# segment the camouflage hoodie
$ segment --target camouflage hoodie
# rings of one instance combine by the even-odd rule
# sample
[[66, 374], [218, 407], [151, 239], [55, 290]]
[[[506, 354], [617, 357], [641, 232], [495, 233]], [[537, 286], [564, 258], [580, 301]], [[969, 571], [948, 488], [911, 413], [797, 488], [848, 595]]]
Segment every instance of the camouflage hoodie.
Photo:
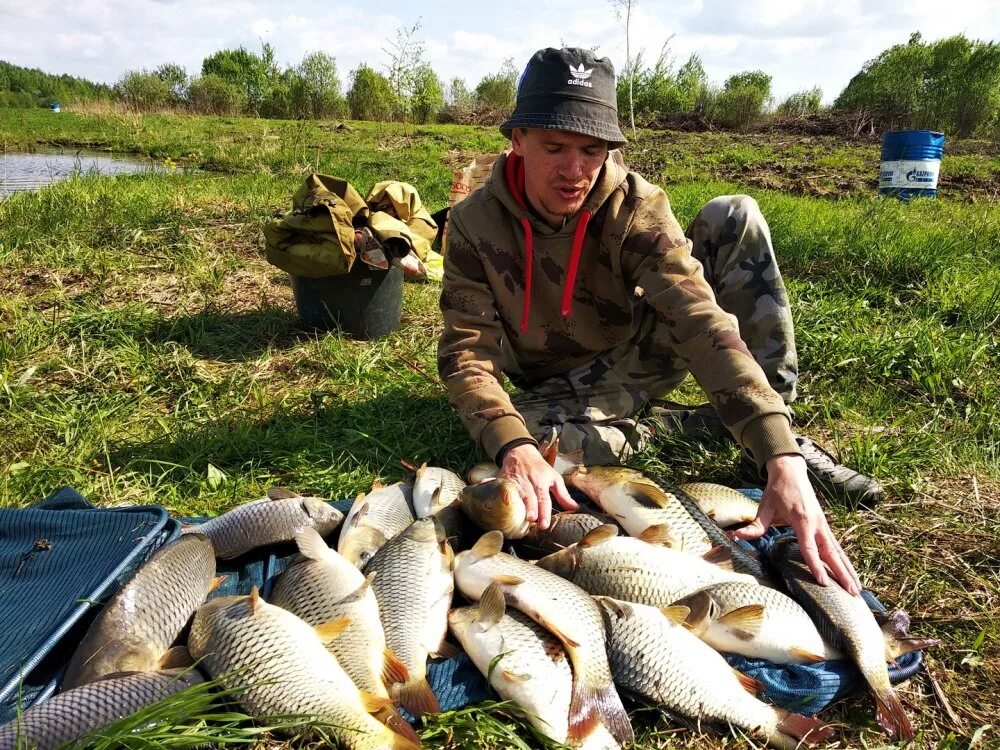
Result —
[[493, 458], [510, 441], [532, 437], [503, 387], [503, 370], [519, 372], [529, 384], [569, 370], [636, 336], [639, 323], [633, 305], [642, 294], [670, 332], [670, 341], [735, 437], [752, 452], [760, 466], [777, 454], [800, 453], [790, 430], [787, 409], [740, 337], [735, 319], [719, 307], [663, 191], [626, 168], [618, 151], [612, 151], [581, 211], [558, 230], [550, 227], [527, 208], [523, 193], [523, 162], [514, 154], [498, 159], [487, 183], [451, 211], [441, 304], [445, 324], [438, 346], [438, 369], [452, 402], [473, 439]]

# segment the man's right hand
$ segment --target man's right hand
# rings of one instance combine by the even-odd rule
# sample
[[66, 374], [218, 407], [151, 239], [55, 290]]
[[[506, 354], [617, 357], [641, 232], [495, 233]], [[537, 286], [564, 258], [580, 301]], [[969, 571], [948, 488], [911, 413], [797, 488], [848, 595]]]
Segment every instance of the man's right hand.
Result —
[[529, 444], [512, 447], [504, 457], [499, 476], [510, 479], [517, 483], [526, 508], [526, 517], [529, 522], [536, 522], [542, 530], [549, 528], [552, 510], [552, 496], [564, 510], [575, 510], [579, 507], [569, 494], [562, 476], [546, 462], [536, 446]]

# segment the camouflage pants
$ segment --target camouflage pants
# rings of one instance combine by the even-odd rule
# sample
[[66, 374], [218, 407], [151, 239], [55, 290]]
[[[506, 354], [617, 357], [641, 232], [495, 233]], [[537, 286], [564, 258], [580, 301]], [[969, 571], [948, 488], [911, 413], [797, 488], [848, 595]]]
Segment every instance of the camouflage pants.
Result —
[[[688, 373], [685, 363], [672, 352], [666, 332], [647, 303], [640, 299], [635, 315], [640, 322], [635, 338], [566, 373], [546, 379], [512, 399], [536, 439], [555, 428], [560, 434], [560, 452], [582, 451], [587, 463], [614, 463], [639, 450], [652, 433], [638, 418], [651, 399], [658, 399], [680, 384]], [[707, 281], [713, 288], [720, 306], [736, 318], [742, 339], [763, 369], [772, 387], [789, 403], [795, 399], [797, 366], [792, 319], [785, 288], [776, 262], [769, 230], [756, 202], [746, 195], [716, 197], [704, 206], [686, 231], [695, 257], [702, 263]]]

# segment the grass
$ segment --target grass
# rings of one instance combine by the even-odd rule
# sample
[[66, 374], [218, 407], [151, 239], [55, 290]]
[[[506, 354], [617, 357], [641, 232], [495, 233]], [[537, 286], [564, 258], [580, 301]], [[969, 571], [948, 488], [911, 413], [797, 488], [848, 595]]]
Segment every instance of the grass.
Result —
[[[414, 183], [431, 210], [444, 206], [453, 168], [504, 143], [492, 129], [336, 123], [188, 117], [54, 116], [47, 112], [0, 111], [0, 147], [9, 151], [54, 145], [133, 151], [199, 168], [190, 172], [78, 178], [0, 203], [0, 507], [24, 506], [67, 483], [103, 505], [157, 503], [180, 515], [218, 513], [279, 483], [339, 499], [402, 476], [401, 459], [465, 469], [478, 459], [435, 376], [438, 287], [407, 284], [403, 325], [395, 334], [370, 344], [299, 329], [287, 277], [262, 260], [260, 228], [312, 168], [346, 177], [362, 191], [390, 176]], [[945, 185], [940, 200], [903, 204], [872, 196], [878, 145], [791, 136], [645, 132], [628, 147], [627, 158], [666, 187], [679, 220], [689, 222], [703, 202], [720, 193], [751, 192], [770, 223], [793, 305], [802, 376], [796, 412], [799, 427], [887, 485], [889, 499], [872, 513], [830, 508], [836, 529], [866, 582], [887, 602], [909, 610], [917, 634], [945, 640], [931, 656], [929, 672], [906, 685], [903, 699], [923, 732], [916, 746], [950, 748], [989, 745], [1000, 702], [998, 623], [1000, 604], [1000, 378], [1000, 211], [983, 186], [1000, 172], [996, 155], [953, 143], [964, 182]], [[739, 484], [734, 447], [668, 438], [639, 461], [677, 480], [693, 477]], [[512, 746], [484, 723], [492, 707], [441, 717], [423, 728], [428, 747]], [[862, 695], [831, 710], [849, 746], [884, 746], [885, 736], [873, 728], [871, 699]], [[642, 729], [640, 747], [720, 747], [726, 744], [654, 723]], [[680, 395], [702, 401], [690, 380]]]

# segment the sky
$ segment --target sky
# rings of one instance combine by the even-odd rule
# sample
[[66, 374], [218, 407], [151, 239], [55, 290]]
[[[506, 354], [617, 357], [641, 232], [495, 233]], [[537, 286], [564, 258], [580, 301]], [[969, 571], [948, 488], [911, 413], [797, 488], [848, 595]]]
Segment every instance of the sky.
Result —
[[[387, 3], [325, 1], [289, 2], [273, 0], [0, 0], [0, 58], [15, 64], [114, 84], [127, 70], [152, 69], [166, 62], [181, 63], [191, 75], [199, 72], [203, 58], [219, 49], [243, 46], [258, 52], [263, 40], [273, 45], [280, 65], [296, 64], [308, 52], [322, 50], [335, 57], [342, 79], [362, 61], [382, 71], [388, 58], [384, 50], [397, 29], [420, 23], [416, 36], [425, 46], [425, 56], [442, 78], [463, 77], [471, 88], [510, 57], [519, 71], [536, 49], [552, 46], [595, 47], [621, 71], [626, 61], [626, 33], [609, 0], [509, 0], [505, 3], [459, 2]], [[759, 68], [773, 77], [772, 91], [778, 100], [793, 92], [820, 85], [825, 101], [831, 102], [866, 61], [919, 30], [928, 41], [960, 33], [976, 39], [1000, 41], [1000, 0], [876, 0], [812, 0], [808, 3], [782, 0], [636, 0], [632, 15], [630, 41], [632, 55], [641, 50], [648, 61], [655, 61], [665, 43], [677, 67], [693, 53], [699, 53], [710, 80], [720, 84], [732, 73]]]

